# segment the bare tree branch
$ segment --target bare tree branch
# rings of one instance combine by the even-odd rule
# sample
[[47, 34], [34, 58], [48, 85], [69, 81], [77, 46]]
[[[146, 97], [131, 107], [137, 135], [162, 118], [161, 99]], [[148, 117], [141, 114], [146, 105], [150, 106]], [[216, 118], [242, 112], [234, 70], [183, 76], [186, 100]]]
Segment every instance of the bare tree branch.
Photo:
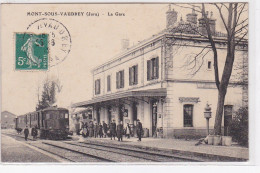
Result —
[[238, 45], [244, 38], [248, 33], [249, 32], [245, 32], [243, 36], [237, 41], [235, 45]]
[[[246, 4], [243, 4], [242, 9], [238, 11], [240, 11], [236, 20], [236, 24], [237, 24], [239, 20], [244, 8]], [[238, 6], [238, 8], [239, 8], [239, 7]], [[236, 26], [235, 25], [235, 27], [236, 27]]]
[[218, 8], [221, 19], [228, 33], [228, 28], [223, 16], [221, 9], [217, 4], [214, 5]]
[[190, 75], [194, 76], [196, 73], [197, 75], [197, 73], [201, 68], [203, 64], [205, 56], [211, 51], [209, 49], [202, 57], [202, 62], [197, 70]]
[[[182, 8], [193, 9], [195, 9], [193, 10], [199, 13], [201, 13], [201, 11], [196, 9], [192, 7], [188, 7], [176, 4], [172, 4], [174, 5]], [[193, 6], [195, 7], [200, 9], [200, 7], [198, 6]]]
[[206, 25], [206, 29], [208, 34], [208, 38], [211, 45], [212, 50], [214, 54], [214, 65], [215, 81], [216, 85], [219, 90], [220, 81], [219, 80], [218, 63], [218, 56], [216, 46], [214, 41], [212, 37], [212, 34], [210, 30], [210, 27], [208, 19], [205, 13], [205, 6], [203, 2], [202, 7], [202, 14], [204, 18]]
[[[197, 54], [196, 55], [196, 56], [192, 58], [194, 59], [187, 64], [182, 67], [189, 65], [187, 66], [191, 65], [194, 61], [197, 61], [197, 58], [202, 54], [205, 49], [210, 47], [210, 45], [208, 45], [205, 47]], [[192, 69], [191, 67], [190, 69]], [[193, 68], [194, 68], [194, 67], [193, 66]]]
[[223, 3], [220, 4], [223, 6], [228, 10], [228, 7]]
[[244, 25], [240, 28], [235, 31], [234, 35], [239, 34], [237, 33], [244, 32], [242, 31], [248, 27], [248, 24]]

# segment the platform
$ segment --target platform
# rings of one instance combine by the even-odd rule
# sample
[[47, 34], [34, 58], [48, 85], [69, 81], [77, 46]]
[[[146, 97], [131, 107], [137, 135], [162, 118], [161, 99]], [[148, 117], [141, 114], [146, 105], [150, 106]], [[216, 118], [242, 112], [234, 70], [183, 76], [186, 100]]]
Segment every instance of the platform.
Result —
[[248, 148], [235, 145], [231, 146], [218, 146], [202, 144], [197, 146], [194, 145], [199, 141], [193, 140], [188, 141], [180, 139], [173, 139], [151, 138], [142, 138], [141, 142], [137, 141], [137, 138], [132, 138], [128, 139], [124, 138], [122, 142], [119, 142], [116, 137], [116, 140], [112, 140], [109, 138], [85, 138], [79, 137], [74, 136], [75, 141], [78, 137], [79, 142], [80, 141], [103, 142], [107, 144], [120, 145], [130, 146], [149, 150], [153, 150], [176, 153], [198, 157], [207, 157], [217, 161], [245, 161], [249, 160], [249, 150]]

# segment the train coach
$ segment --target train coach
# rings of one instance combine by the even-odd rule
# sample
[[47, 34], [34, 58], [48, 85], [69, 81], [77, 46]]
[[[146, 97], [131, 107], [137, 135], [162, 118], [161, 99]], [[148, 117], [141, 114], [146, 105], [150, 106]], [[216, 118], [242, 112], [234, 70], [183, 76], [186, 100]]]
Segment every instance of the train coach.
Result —
[[69, 133], [69, 112], [67, 109], [63, 108], [54, 107], [50, 107], [45, 109], [44, 109], [33, 112], [28, 113], [17, 117], [15, 120], [15, 128], [18, 129], [24, 129], [27, 125], [31, 133], [31, 128], [34, 127], [39, 131], [40, 137], [40, 138], [45, 139], [54, 139], [52, 140], [66, 139]]

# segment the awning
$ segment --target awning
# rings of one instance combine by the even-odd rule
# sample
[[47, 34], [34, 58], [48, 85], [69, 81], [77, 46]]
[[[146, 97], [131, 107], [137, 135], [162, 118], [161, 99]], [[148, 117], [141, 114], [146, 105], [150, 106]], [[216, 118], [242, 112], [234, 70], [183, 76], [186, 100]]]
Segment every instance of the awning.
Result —
[[90, 106], [96, 103], [104, 102], [119, 99], [131, 97], [135, 98], [140, 97], [166, 97], [167, 93], [165, 88], [160, 88], [158, 89], [145, 90], [135, 91], [129, 91], [117, 93], [111, 94], [107, 94], [102, 96], [96, 97], [90, 100], [77, 103], [73, 104], [72, 107], [83, 107]]

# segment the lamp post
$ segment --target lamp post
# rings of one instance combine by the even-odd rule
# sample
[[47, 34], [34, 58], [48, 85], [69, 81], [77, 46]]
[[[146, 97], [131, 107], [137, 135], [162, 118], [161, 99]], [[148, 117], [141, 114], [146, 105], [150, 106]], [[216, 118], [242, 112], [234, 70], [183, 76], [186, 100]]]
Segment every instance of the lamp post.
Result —
[[209, 104], [208, 105], [208, 101], [205, 108], [204, 117], [206, 118], [207, 124], [207, 133], [209, 136], [209, 120], [211, 117], [211, 112], [212, 114], [211, 109], [211, 108]]

